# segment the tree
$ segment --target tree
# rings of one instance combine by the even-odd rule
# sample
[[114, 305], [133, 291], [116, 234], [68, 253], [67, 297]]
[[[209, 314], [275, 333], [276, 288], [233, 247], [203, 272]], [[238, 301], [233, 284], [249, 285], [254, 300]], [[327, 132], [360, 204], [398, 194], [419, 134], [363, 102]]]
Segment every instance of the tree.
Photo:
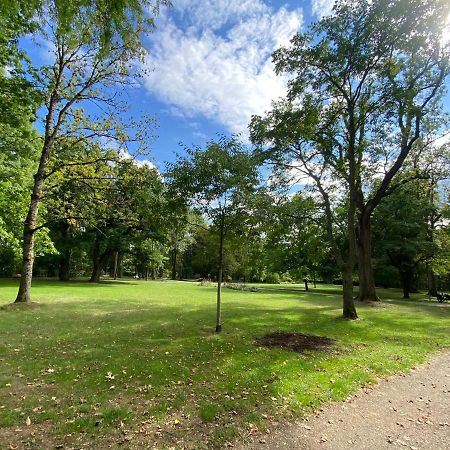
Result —
[[[141, 2], [120, 2], [124, 23], [119, 23], [114, 20], [105, 27], [109, 38], [107, 46], [103, 37], [105, 32], [104, 13], [100, 7], [108, 4], [102, 2], [97, 5], [92, 5], [88, 2], [78, 8], [68, 8], [68, 3], [57, 2], [56, 7], [47, 9], [45, 18], [38, 28], [54, 46], [54, 62], [52, 66], [42, 68], [35, 78], [36, 86], [44, 96], [45, 117], [43, 123], [44, 130], [40, 152], [38, 168], [35, 174], [31, 198], [23, 230], [23, 253], [22, 274], [16, 302], [27, 302], [31, 300], [30, 293], [34, 259], [35, 232], [39, 227], [39, 211], [46, 182], [49, 175], [48, 166], [52, 159], [58, 160], [58, 148], [61, 140], [73, 139], [81, 142], [88, 139], [99, 138], [114, 138], [123, 143], [129, 139], [118, 126], [115, 118], [121, 109], [111, 92], [115, 88], [129, 84], [132, 79], [131, 62], [141, 55], [140, 37], [142, 26], [139, 18], [132, 14], [136, 6], [141, 7]], [[97, 119], [84, 113], [84, 107], [89, 102], [103, 105], [98, 111]], [[60, 11], [70, 12], [71, 21], [67, 21], [67, 14], [60, 15]], [[145, 137], [139, 136], [142, 144]]]
[[315, 283], [317, 274], [326, 277], [327, 259], [330, 249], [326, 244], [327, 240], [323, 214], [320, 203], [304, 193], [296, 193], [295, 195], [283, 199], [273, 206], [270, 212], [271, 217], [267, 219], [266, 245], [266, 252], [271, 263], [273, 272], [288, 272], [299, 280], [312, 278]]
[[104, 203], [103, 211], [96, 218], [94, 223], [87, 223], [88, 231], [94, 236], [92, 250], [92, 270], [90, 282], [100, 282], [101, 272], [108, 260], [113, 255], [132, 253], [142, 255], [145, 260], [140, 270], [141, 274], [146, 274], [148, 269], [157, 267], [149, 263], [157, 253], [161, 253], [160, 248], [165, 239], [166, 227], [164, 213], [165, 199], [163, 193], [164, 187], [160, 176], [155, 169], [147, 166], [138, 167], [132, 160], [124, 160], [112, 168], [113, 176], [110, 180], [110, 190], [102, 194]]
[[376, 240], [375, 251], [382, 264], [390, 264], [398, 270], [403, 290], [403, 297], [408, 298], [413, 289], [413, 282], [416, 277], [419, 264], [429, 262], [435, 252], [433, 243], [429, 238], [429, 217], [435, 213], [435, 205], [429, 202], [427, 181], [422, 180], [409, 183], [399, 188], [389, 196], [382, 201], [374, 216], [375, 236]]
[[167, 175], [172, 191], [177, 193], [181, 198], [185, 199], [188, 205], [205, 215], [219, 237], [218, 259], [216, 333], [222, 330], [221, 306], [221, 290], [223, 274], [224, 252], [224, 245], [225, 237], [243, 223], [248, 211], [246, 207], [248, 196], [253, 194], [258, 182], [258, 173], [256, 165], [250, 155], [235, 137], [222, 137], [216, 142], [210, 141], [204, 149], [198, 148], [186, 149], [186, 156], [178, 156], [176, 163], [170, 166]]
[[[172, 198], [169, 198], [166, 205], [167, 238], [170, 249], [170, 262], [171, 280], [183, 279], [183, 256], [188, 247], [194, 243], [198, 230], [206, 225], [202, 216], [197, 212], [189, 208], [184, 205], [180, 205], [179, 202]], [[170, 191], [166, 193], [170, 196]]]
[[[274, 55], [277, 71], [295, 75], [290, 82], [287, 101], [278, 103], [265, 119], [254, 118], [251, 127], [256, 142], [273, 144], [268, 157], [290, 167], [300, 165], [300, 170], [312, 181], [322, 196], [327, 219], [328, 236], [334, 249], [337, 262], [343, 273], [343, 316], [349, 318], [357, 318], [353, 297], [353, 270], [358, 259], [361, 285], [361, 299], [376, 299], [371, 266], [370, 218], [383, 197], [387, 195], [392, 182], [425, 129], [426, 120], [432, 121], [436, 103], [440, 99], [445, 79], [449, 72], [448, 49], [442, 44], [442, 33], [449, 10], [448, 1], [431, 2], [398, 0], [358, 1], [337, 1], [333, 14], [312, 25], [309, 32], [294, 36], [290, 47], [278, 50]], [[346, 196], [346, 255], [339, 252], [334, 242], [333, 229], [332, 199], [326, 181], [339, 183], [342, 196]], [[382, 166], [383, 161], [387, 167], [378, 188], [370, 198], [366, 195], [373, 180], [373, 168]], [[392, 139], [387, 154], [379, 145], [388, 135]]]

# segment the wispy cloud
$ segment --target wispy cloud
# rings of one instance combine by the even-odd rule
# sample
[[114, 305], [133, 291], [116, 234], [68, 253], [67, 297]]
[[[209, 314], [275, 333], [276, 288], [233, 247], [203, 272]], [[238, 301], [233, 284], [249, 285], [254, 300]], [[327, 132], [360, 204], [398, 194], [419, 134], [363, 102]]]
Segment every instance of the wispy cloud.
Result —
[[272, 52], [277, 48], [288, 43], [289, 39], [301, 28], [303, 20], [302, 9], [289, 10], [285, 7], [275, 10], [260, 0], [243, 0], [239, 2], [220, 0], [179, 0], [170, 14], [165, 14], [150, 42], [150, 55], [145, 65], [148, 70], [144, 78], [144, 86], [160, 100], [189, 118], [199, 115], [217, 122], [230, 131], [238, 133], [245, 131], [252, 114], [264, 114], [270, 106], [271, 101], [284, 94], [286, 80], [275, 75], [271, 57]]
[[331, 14], [335, 1], [336, 0], [313, 0], [311, 1], [312, 7], [312, 14], [320, 18]]

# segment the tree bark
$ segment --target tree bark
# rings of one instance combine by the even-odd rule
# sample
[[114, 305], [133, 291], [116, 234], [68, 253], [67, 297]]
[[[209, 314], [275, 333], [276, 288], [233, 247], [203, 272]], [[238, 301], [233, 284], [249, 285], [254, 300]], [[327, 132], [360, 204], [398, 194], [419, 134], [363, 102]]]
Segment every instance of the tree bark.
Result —
[[222, 330], [221, 305], [221, 294], [223, 271], [223, 255], [224, 233], [224, 220], [223, 215], [221, 219], [220, 230], [219, 258], [218, 276], [217, 285], [217, 297], [216, 320], [216, 327], [215, 329], [216, 333], [220, 333]]
[[58, 119], [56, 125], [53, 124], [56, 106], [59, 99], [59, 91], [61, 86], [63, 74], [65, 66], [64, 59], [64, 51], [60, 52], [57, 66], [55, 66], [56, 74], [55, 81], [51, 91], [45, 122], [44, 139], [38, 169], [34, 177], [34, 181], [30, 203], [23, 229], [22, 264], [21, 276], [19, 288], [15, 303], [24, 303], [31, 302], [31, 295], [30, 293], [32, 280], [34, 259], [35, 258], [34, 247], [35, 240], [34, 235], [37, 225], [39, 208], [43, 194], [45, 180], [46, 178], [46, 170], [55, 138], [65, 114], [70, 105], [68, 103], [65, 109], [61, 110], [58, 115]]
[[371, 216], [368, 214], [361, 214], [359, 221], [357, 245], [358, 253], [359, 288], [358, 300], [363, 302], [380, 301], [379, 297], [377, 296], [373, 272], [372, 255], [371, 230]]
[[343, 317], [347, 319], [351, 319], [353, 320], [358, 318], [354, 302], [353, 293], [353, 267], [351, 264], [347, 264], [342, 274], [343, 282]]
[[118, 269], [118, 259], [119, 253], [120, 252], [116, 251], [114, 257], [114, 262], [113, 277], [115, 281], [117, 279]]
[[100, 241], [97, 233], [94, 242], [92, 256], [92, 260], [93, 264], [91, 277], [89, 281], [98, 283], [100, 280], [101, 271], [100, 250]]
[[349, 200], [347, 215], [346, 231], [348, 243], [348, 251], [347, 262], [343, 266], [343, 318], [354, 320], [358, 318], [354, 302], [353, 293], [353, 273], [357, 253], [357, 249], [355, 228], [355, 222], [357, 195], [357, 160], [355, 151], [356, 147], [356, 121], [353, 105], [349, 105], [349, 114], [348, 135], [349, 139], [347, 159], [348, 163], [348, 178]]
[[411, 290], [413, 275], [411, 271], [400, 271], [401, 281], [402, 281], [403, 293], [403, 298], [405, 299], [409, 299]]
[[176, 271], [177, 253], [177, 247], [175, 246], [172, 250], [172, 274], [171, 278], [172, 280], [176, 280]]
[[34, 242], [33, 225], [29, 225], [28, 218], [24, 225], [23, 238], [23, 248], [22, 269], [19, 288], [15, 303], [26, 303], [31, 302], [30, 290], [31, 288], [32, 277], [34, 258]]
[[70, 275], [71, 255], [71, 251], [70, 249], [66, 249], [60, 256], [59, 263], [59, 281], [70, 281]]
[[427, 269], [428, 287], [428, 291], [427, 295], [436, 297], [438, 292], [437, 289], [437, 283], [436, 276], [429, 264], [427, 264]]
[[52, 142], [51, 139], [45, 139], [38, 169], [34, 177], [34, 184], [27, 216], [23, 226], [22, 266], [20, 283], [18, 292], [15, 303], [24, 303], [31, 302], [31, 295], [30, 293], [32, 280], [34, 260], [35, 255], [34, 252], [34, 234], [36, 230], [38, 217], [39, 208], [43, 193], [45, 177], [45, 171], [50, 155], [51, 146]]
[[67, 241], [70, 236], [70, 226], [66, 219], [60, 223], [61, 227], [62, 245], [60, 251], [58, 276], [60, 281], [70, 281], [70, 269], [72, 252], [70, 247], [68, 246]]

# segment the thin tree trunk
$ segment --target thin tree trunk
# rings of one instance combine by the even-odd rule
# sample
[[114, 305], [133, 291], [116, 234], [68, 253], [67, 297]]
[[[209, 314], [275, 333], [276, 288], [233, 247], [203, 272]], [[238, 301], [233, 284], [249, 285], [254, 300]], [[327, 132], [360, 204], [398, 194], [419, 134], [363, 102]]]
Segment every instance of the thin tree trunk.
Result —
[[57, 66], [55, 66], [56, 74], [55, 81], [49, 99], [48, 110], [45, 121], [44, 139], [38, 169], [34, 177], [34, 181], [30, 203], [23, 229], [22, 263], [21, 278], [18, 292], [15, 303], [26, 303], [31, 301], [31, 297], [30, 293], [32, 280], [34, 259], [35, 255], [34, 250], [34, 234], [36, 230], [39, 208], [43, 193], [46, 176], [46, 170], [55, 138], [64, 116], [69, 107], [69, 103], [58, 115], [58, 119], [56, 125], [53, 124], [56, 106], [59, 98], [59, 92], [61, 85], [65, 65], [64, 60], [64, 52], [62, 49], [59, 57]]
[[60, 281], [70, 281], [70, 269], [72, 252], [71, 248], [67, 245], [67, 241], [70, 236], [70, 226], [67, 220], [63, 220], [60, 225], [61, 225], [62, 244], [60, 251], [58, 276]]
[[377, 296], [373, 272], [371, 234], [371, 217], [367, 214], [362, 214], [359, 220], [358, 239], [357, 238], [358, 260], [359, 282], [359, 290], [358, 299], [363, 302], [380, 301], [379, 297]]
[[437, 289], [437, 283], [436, 276], [433, 271], [429, 264], [427, 264], [427, 271], [428, 287], [428, 291], [427, 295], [436, 297], [438, 292]]
[[30, 293], [32, 280], [34, 260], [34, 241], [35, 243], [34, 235], [37, 224], [39, 208], [43, 193], [45, 177], [45, 171], [50, 154], [51, 144], [51, 139], [45, 139], [37, 173], [34, 176], [34, 184], [29, 207], [26, 219], [24, 223], [23, 232], [23, 241], [22, 252], [23, 250], [21, 276], [19, 288], [15, 303], [24, 303], [31, 302], [31, 295]]
[[119, 253], [118, 264], [118, 278], [122, 278], [123, 276], [123, 254], [121, 253]]
[[171, 278], [172, 280], [176, 280], [176, 271], [177, 253], [177, 247], [175, 246], [172, 251], [172, 274]]
[[118, 267], [118, 251], [116, 251], [114, 257], [114, 264], [113, 277], [115, 281], [117, 279]]
[[[34, 226], [29, 224], [28, 218], [24, 225], [23, 240], [23, 248], [22, 269], [19, 290], [16, 298], [15, 303], [26, 303], [31, 302], [31, 298], [30, 293], [32, 278], [34, 258], [34, 237], [33, 230]], [[37, 208], [36, 213], [37, 215]]]
[[100, 245], [100, 241], [97, 233], [95, 239], [93, 248], [92, 259], [93, 264], [91, 277], [89, 281], [92, 282], [99, 282], [100, 280], [101, 270]]
[[70, 281], [70, 275], [71, 255], [71, 251], [70, 249], [66, 249], [61, 253], [59, 261], [59, 280], [62, 281]]
[[220, 230], [219, 260], [218, 276], [217, 285], [217, 299], [216, 322], [216, 326], [215, 330], [217, 334], [222, 331], [221, 306], [221, 292], [223, 272], [223, 255], [224, 233], [224, 221], [222, 216]]

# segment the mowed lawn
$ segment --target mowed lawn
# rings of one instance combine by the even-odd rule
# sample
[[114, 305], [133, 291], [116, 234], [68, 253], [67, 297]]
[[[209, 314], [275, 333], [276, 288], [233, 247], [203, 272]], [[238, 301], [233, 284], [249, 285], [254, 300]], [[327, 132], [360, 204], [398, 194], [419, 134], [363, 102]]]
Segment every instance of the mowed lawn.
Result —
[[[223, 334], [213, 334], [215, 315], [215, 288], [184, 282], [153, 282], [133, 281], [100, 283], [35, 281], [33, 287], [33, 299], [41, 305], [24, 308], [5, 308], [0, 310], [0, 448], [116, 448], [120, 444], [122, 448], [219, 448], [234, 440], [265, 429], [277, 421], [298, 417], [332, 400], [343, 400], [364, 385], [369, 385], [379, 377], [408, 369], [450, 344], [450, 308], [404, 303], [386, 304], [376, 307], [358, 305], [359, 321], [342, 321], [339, 287], [312, 288], [310, 292], [272, 291], [248, 292], [223, 289]], [[330, 351], [311, 351], [301, 354], [285, 350], [255, 347], [255, 338], [275, 331], [297, 332], [331, 337], [337, 342]], [[10, 303], [15, 297], [18, 282], [0, 281], [0, 306]], [[395, 291], [383, 291], [382, 296], [399, 297]]]

